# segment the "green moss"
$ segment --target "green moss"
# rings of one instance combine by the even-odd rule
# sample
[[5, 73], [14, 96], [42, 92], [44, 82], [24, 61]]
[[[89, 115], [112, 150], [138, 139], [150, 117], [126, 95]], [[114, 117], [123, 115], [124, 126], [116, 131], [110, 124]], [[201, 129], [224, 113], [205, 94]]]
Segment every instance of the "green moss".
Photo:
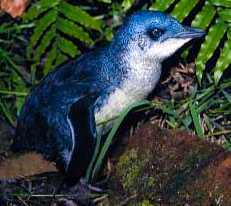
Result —
[[[133, 192], [137, 190], [138, 189], [136, 189], [139, 184], [139, 180], [142, 175], [144, 167], [149, 160], [148, 156], [147, 154], [143, 154], [142, 157], [138, 157], [138, 153], [136, 149], [132, 149], [125, 152], [120, 158], [117, 167], [117, 173], [121, 178], [121, 182], [123, 187], [125, 191]], [[148, 184], [154, 182], [153, 178], [149, 179], [148, 177]]]
[[148, 150], [144, 152], [139, 152], [135, 149], [134, 148], [127, 151], [121, 156], [117, 165], [117, 175], [119, 176], [120, 182], [125, 192], [143, 194], [142, 198], [143, 197], [150, 199], [149, 196], [153, 190], [154, 187], [155, 189], [156, 180], [153, 175], [153, 170], [150, 170], [148, 164], [151, 160], [152, 156]]
[[153, 204], [148, 200], [143, 200], [140, 205], [141, 206], [154, 206], [154, 204]]
[[156, 180], [153, 176], [149, 176], [147, 179], [146, 183], [148, 184], [146, 186], [150, 188], [151, 187], [152, 187], [156, 184]]
[[132, 149], [127, 152], [120, 157], [118, 165], [118, 174], [121, 178], [121, 182], [123, 186], [123, 188], [127, 191], [132, 191], [133, 189], [134, 183], [137, 179], [139, 175], [144, 164], [145, 163], [138, 159], [137, 151], [134, 149]]

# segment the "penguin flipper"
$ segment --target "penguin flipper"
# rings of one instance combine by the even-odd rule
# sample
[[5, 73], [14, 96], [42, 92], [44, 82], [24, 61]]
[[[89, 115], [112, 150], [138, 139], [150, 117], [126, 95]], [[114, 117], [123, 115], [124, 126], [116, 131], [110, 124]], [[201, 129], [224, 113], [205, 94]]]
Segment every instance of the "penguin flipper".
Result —
[[86, 171], [92, 157], [96, 140], [96, 126], [94, 114], [94, 109], [93, 104], [88, 103], [93, 101], [88, 98], [89, 97], [85, 97], [72, 104], [68, 116], [68, 118], [72, 127], [73, 132], [74, 136], [74, 147], [70, 161], [66, 172], [67, 174], [67, 182], [71, 181], [72, 183], [79, 179]]

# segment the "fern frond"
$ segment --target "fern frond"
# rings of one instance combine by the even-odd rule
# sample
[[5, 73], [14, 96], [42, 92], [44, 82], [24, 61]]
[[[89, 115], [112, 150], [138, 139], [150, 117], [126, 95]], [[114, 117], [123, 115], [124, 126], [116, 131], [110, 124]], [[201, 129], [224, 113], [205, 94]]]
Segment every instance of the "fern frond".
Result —
[[226, 7], [231, 8], [231, 1], [229, 0], [209, 0], [213, 5]]
[[26, 20], [32, 20], [36, 18], [44, 12], [45, 12], [49, 9], [58, 5], [56, 4], [59, 3], [55, 0], [41, 0], [37, 2], [32, 5], [28, 11], [24, 14], [23, 19]]
[[69, 19], [86, 27], [100, 31], [102, 30], [102, 27], [103, 23], [101, 20], [93, 18], [86, 12], [79, 7], [78, 6], [74, 6], [70, 4], [63, 1], [60, 6], [60, 12], [64, 15]]
[[43, 16], [40, 20], [36, 21], [36, 26], [34, 30], [33, 35], [31, 36], [29, 45], [27, 49], [27, 57], [29, 58], [31, 57], [33, 48], [35, 47], [39, 40], [44, 34], [44, 33], [52, 23], [54, 23], [56, 19], [56, 14], [55, 10], [51, 10]]
[[54, 62], [57, 57], [57, 47], [56, 43], [54, 44], [53, 45], [50, 51], [48, 52], [44, 66], [44, 74], [47, 74], [51, 69], [52, 67], [53, 69]]
[[218, 19], [215, 25], [212, 26], [209, 31], [206, 37], [205, 41], [202, 45], [196, 61], [197, 68], [196, 73], [199, 81], [201, 81], [203, 73], [203, 70], [204, 72], [206, 66], [206, 62], [213, 56], [214, 52], [219, 44], [227, 29], [227, 25], [220, 19]]
[[125, 12], [129, 10], [132, 6], [134, 4], [135, 0], [123, 0], [123, 1], [121, 5], [123, 9], [124, 12], [125, 10]]
[[56, 67], [61, 64], [65, 62], [68, 58], [67, 56], [61, 53], [58, 53], [57, 58], [56, 58], [54, 63], [53, 66], [54, 67]]
[[216, 65], [214, 75], [215, 82], [218, 83], [223, 73], [228, 67], [231, 63], [231, 52], [230, 54], [231, 48], [231, 29], [229, 29], [228, 34], [228, 39], [225, 43], [224, 48], [222, 50], [219, 58]]
[[57, 65], [62, 63], [70, 57], [73, 58], [80, 54], [79, 48], [75, 45], [75, 41], [78, 40], [84, 43], [88, 46], [92, 46], [94, 42], [89, 33], [89, 29], [93, 29], [98, 32], [102, 32], [103, 23], [102, 20], [94, 18], [81, 8], [62, 0], [40, 0], [30, 7], [24, 18], [25, 21], [35, 21], [35, 28], [31, 37], [29, 45], [27, 49], [27, 57], [34, 61], [33, 67], [36, 68], [36, 66], [40, 64], [41, 58], [45, 57], [44, 70], [45, 74]]
[[[199, 82], [201, 81], [207, 62], [211, 59], [221, 40], [224, 36], [228, 27], [231, 31], [231, 0], [205, 0], [204, 5], [201, 5], [201, 10], [198, 11], [194, 10], [196, 13], [194, 18], [191, 24], [194, 27], [203, 28], [204, 30], [208, 30], [208, 33], [203, 44], [202, 45], [200, 50], [196, 59], [196, 72]], [[200, 0], [193, 0], [189, 2], [188, 0], [178, 0], [180, 1], [172, 0], [167, 0], [165, 1], [161, 0], [157, 0], [151, 5], [150, 9], [165, 11], [171, 6], [175, 5], [171, 13], [171, 14], [180, 21], [183, 21], [193, 10], [199, 4]], [[229, 56], [227, 52], [230, 46], [230, 39], [224, 45], [223, 50], [221, 47], [221, 54], [219, 58], [215, 68], [213, 69], [214, 73], [214, 77], [216, 81], [219, 81], [222, 73], [229, 65]]]
[[221, 9], [223, 10], [219, 10], [218, 13], [221, 18], [225, 21], [229, 23], [231, 23], [231, 9]]
[[209, 26], [213, 19], [216, 13], [216, 9], [208, 2], [207, 1], [201, 11], [197, 14], [195, 19], [194, 20], [193, 19], [192, 26], [201, 28], [205, 29]]
[[59, 18], [58, 20], [57, 29], [62, 32], [66, 34], [74, 37], [90, 45], [93, 45], [94, 42], [93, 41], [90, 37], [88, 33], [83, 30], [83, 28], [68, 20], [67, 19]]
[[74, 44], [73, 43], [73, 42], [64, 38], [60, 36], [59, 37], [59, 46], [60, 50], [66, 54], [67, 54], [72, 57], [74, 57], [80, 53], [76, 45]]
[[52, 41], [55, 37], [55, 27], [54, 25], [48, 30], [50, 31], [47, 31], [43, 37], [43, 40], [42, 41], [35, 50], [35, 52], [33, 53], [35, 53], [34, 57], [35, 61], [39, 61], [44, 52], [49, 46], [52, 42]]
[[176, 5], [173, 11], [171, 12], [172, 16], [173, 16], [179, 20], [179, 21], [183, 21], [184, 18], [188, 16], [193, 9], [197, 4], [200, 1], [198, 0], [191, 0], [189, 4], [189, 1], [187, 0], [182, 0], [177, 4]]
[[164, 0], [166, 1], [161, 0], [157, 0], [151, 5], [150, 9], [154, 10], [158, 10], [163, 11], [167, 10], [172, 4], [173, 2], [174, 4], [175, 0]]

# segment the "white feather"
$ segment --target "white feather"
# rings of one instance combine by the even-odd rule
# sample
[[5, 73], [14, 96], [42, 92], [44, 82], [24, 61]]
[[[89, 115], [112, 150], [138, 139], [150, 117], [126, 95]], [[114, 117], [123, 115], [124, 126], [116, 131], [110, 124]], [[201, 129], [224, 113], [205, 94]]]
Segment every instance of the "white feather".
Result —
[[[120, 86], [112, 93], [109, 96], [105, 103], [100, 110], [95, 113], [96, 124], [112, 119], [119, 115], [122, 110], [132, 104], [147, 97], [147, 96], [155, 87], [160, 77], [161, 73], [161, 65], [162, 61], [173, 54], [177, 50], [191, 39], [170, 39], [160, 43], [156, 42], [148, 48], [146, 48], [143, 50], [136, 45], [136, 46], [131, 47], [129, 52], [128, 50], [126, 54], [125, 53], [127, 65], [130, 69], [128, 74], [128, 78], [124, 79]], [[98, 125], [97, 129], [98, 133], [102, 131], [102, 127]], [[106, 125], [106, 129], [110, 128], [111, 122]]]
[[67, 163], [66, 168], [67, 169], [71, 160], [76, 143], [75, 140], [75, 135], [73, 126], [69, 118], [67, 116], [67, 121], [69, 125], [71, 131], [72, 145], [71, 151], [66, 150], [63, 152], [63, 156], [66, 161], [65, 162]]

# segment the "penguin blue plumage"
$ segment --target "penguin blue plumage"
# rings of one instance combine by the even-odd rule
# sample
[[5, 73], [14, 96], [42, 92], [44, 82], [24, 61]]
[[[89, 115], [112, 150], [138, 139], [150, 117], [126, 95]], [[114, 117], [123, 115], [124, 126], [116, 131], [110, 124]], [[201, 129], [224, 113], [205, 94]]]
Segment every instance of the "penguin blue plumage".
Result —
[[56, 162], [58, 168], [64, 172], [68, 177], [77, 179], [84, 174], [92, 156], [96, 140], [97, 133], [102, 134], [111, 127], [112, 121], [104, 128], [97, 125], [101, 122], [115, 117], [125, 108], [137, 101], [144, 99], [153, 90], [159, 79], [161, 74], [161, 65], [163, 61], [192, 39], [199, 38], [205, 34], [202, 30], [192, 28], [181, 25], [177, 20], [170, 16], [160, 12], [152, 11], [141, 11], [135, 13], [127, 18], [123, 24], [118, 30], [113, 39], [108, 45], [103, 48], [99, 48], [89, 53], [83, 55], [76, 60], [59, 67], [47, 75], [31, 92], [27, 98], [19, 116], [15, 139], [12, 147], [13, 151], [18, 152], [35, 151], [41, 154], [48, 160]]

